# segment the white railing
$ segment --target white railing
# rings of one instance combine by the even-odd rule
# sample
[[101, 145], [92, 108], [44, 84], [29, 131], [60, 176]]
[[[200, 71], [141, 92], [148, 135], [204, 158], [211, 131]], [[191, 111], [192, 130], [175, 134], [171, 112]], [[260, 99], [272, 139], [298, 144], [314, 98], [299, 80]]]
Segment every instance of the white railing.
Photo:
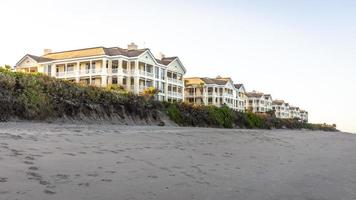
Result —
[[139, 73], [141, 76], [154, 77], [154, 74], [153, 73], [141, 70], [140, 69]]
[[183, 93], [171, 91], [168, 91], [168, 96], [176, 97], [181, 98], [183, 97]]
[[168, 82], [177, 84], [182, 85], [183, 83], [183, 81], [178, 79], [170, 78], [168, 78]]
[[56, 72], [56, 77], [64, 77], [65, 76], [65, 72]]
[[113, 75], [114, 74], [118, 73], [118, 68], [113, 68], [112, 71]]

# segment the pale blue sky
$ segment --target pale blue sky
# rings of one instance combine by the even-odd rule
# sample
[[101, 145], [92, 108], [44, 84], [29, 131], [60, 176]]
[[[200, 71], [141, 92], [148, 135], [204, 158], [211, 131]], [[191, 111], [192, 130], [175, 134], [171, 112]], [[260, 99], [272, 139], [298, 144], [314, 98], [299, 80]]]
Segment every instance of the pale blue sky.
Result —
[[136, 42], [139, 46], [151, 48], [154, 53], [162, 52], [169, 56], [178, 55], [188, 70], [188, 76], [231, 76], [235, 81], [245, 83], [247, 90], [257, 90], [272, 94], [275, 99], [283, 99], [294, 105], [307, 109], [310, 113], [310, 122], [319, 122], [336, 123], [341, 130], [356, 132], [356, 16], [356, 0], [299, 0], [294, 1], [284, 0], [206, 1], [132, 0], [128, 1], [112, 0], [95, 1], [91, 0], [55, 0], [0, 0], [0, 24], [0, 64], [14, 64], [26, 53], [41, 55], [44, 48], [50, 48], [56, 51], [97, 46], [119, 46], [124, 47], [130, 42]]

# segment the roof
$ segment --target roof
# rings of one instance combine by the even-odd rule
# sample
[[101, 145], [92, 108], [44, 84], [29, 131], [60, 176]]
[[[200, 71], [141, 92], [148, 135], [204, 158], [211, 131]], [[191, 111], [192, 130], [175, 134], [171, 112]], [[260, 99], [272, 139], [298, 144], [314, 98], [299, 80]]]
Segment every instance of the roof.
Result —
[[282, 100], [275, 100], [274, 99], [273, 104], [278, 105], [283, 105], [285, 102]]
[[[145, 52], [150, 50], [148, 48], [140, 49], [125, 49], [118, 47], [112, 47], [108, 48], [104, 47], [91, 47], [93, 48], [88, 48], [80, 49], [65, 51], [49, 53], [41, 56], [27, 55], [29, 56], [33, 59], [38, 62], [46, 62], [56, 60], [60, 60], [78, 58], [84, 57], [99, 56], [107, 55], [108, 56], [118, 56], [120, 55], [128, 57], [135, 57], [139, 56]], [[178, 57], [166, 57], [161, 60], [157, 59], [155, 60], [159, 63], [164, 65], [168, 65]]]
[[228, 81], [228, 79], [220, 79], [204, 77], [192, 77], [188, 78], [185, 78], [187, 86], [188, 85], [195, 85], [203, 83], [208, 84], [225, 85]]
[[54, 60], [53, 59], [42, 57], [35, 56], [33, 55], [27, 54], [25, 57], [27, 56], [31, 58], [37, 62], [46, 62]]
[[249, 92], [245, 94], [247, 95], [245, 96], [252, 98], [260, 98], [265, 95], [263, 93], [253, 92]]
[[173, 61], [179, 57], [163, 57], [165, 58], [160, 59], [162, 60], [156, 59], [157, 62], [164, 65], [168, 65]]
[[243, 85], [244, 84], [234, 84], [235, 88], [240, 89]]

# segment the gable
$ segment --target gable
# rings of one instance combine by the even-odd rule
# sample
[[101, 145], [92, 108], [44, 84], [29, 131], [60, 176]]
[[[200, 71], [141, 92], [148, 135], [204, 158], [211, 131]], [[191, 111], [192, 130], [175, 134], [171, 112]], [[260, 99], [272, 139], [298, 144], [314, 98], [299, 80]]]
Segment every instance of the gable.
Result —
[[156, 60], [150, 51], [149, 50], [139, 56], [139, 61], [141, 61], [152, 65], [156, 65], [158, 64]]
[[21, 59], [16, 65], [16, 68], [21, 68], [36, 67], [38, 66], [38, 63], [33, 59], [26, 55], [26, 56]]
[[185, 68], [184, 67], [181, 63], [178, 58], [173, 61], [167, 66], [168, 70], [176, 72], [181, 74], [185, 74], [186, 72]]
[[235, 89], [235, 87], [232, 81], [229, 80], [226, 84], [225, 86], [230, 89]]

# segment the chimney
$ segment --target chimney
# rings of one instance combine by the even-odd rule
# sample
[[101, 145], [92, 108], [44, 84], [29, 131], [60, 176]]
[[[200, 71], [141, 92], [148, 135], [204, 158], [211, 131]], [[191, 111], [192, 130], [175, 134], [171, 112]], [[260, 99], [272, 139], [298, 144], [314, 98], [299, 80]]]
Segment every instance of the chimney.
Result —
[[131, 42], [133, 43], [128, 44], [128, 50], [137, 50], [138, 48], [138, 47], [135, 43]]
[[160, 61], [161, 60], [165, 58], [166, 57], [165, 54], [164, 54], [161, 52], [160, 51], [157, 57]]
[[53, 52], [52, 51], [51, 49], [44, 49], [43, 53], [44, 51], [44, 55], [46, 55]]

